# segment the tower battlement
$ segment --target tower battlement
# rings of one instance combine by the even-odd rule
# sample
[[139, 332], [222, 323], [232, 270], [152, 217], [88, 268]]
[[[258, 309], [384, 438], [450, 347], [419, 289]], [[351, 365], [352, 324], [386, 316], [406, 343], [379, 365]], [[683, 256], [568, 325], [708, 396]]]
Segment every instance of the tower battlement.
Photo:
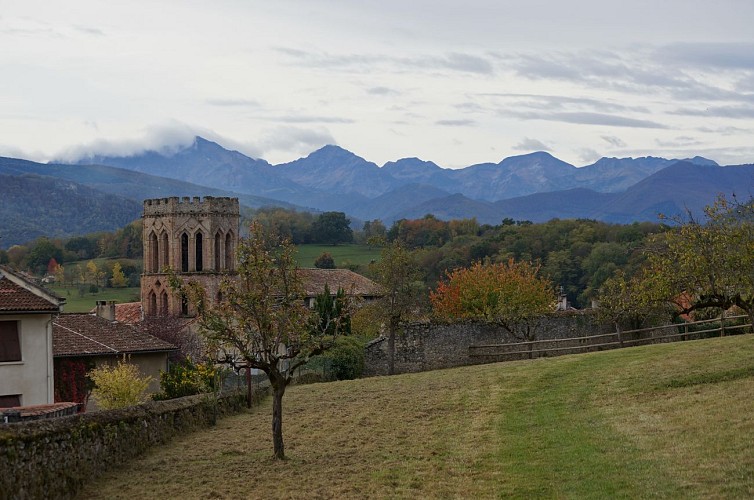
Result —
[[151, 199], [144, 200], [143, 207], [143, 213], [144, 217], [160, 217], [170, 215], [186, 215], [205, 214], [232, 215], [236, 216], [240, 215], [240, 208], [238, 198], [206, 196], [203, 198], [194, 196], [196, 197], [174, 197]]

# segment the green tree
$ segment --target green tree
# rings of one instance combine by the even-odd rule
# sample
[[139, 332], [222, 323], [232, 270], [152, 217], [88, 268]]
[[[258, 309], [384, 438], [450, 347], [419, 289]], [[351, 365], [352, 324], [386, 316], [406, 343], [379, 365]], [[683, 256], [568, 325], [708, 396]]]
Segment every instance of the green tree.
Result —
[[219, 353], [220, 361], [232, 363], [240, 362], [251, 368], [263, 371], [270, 381], [273, 399], [272, 430], [274, 458], [285, 459], [282, 426], [282, 402], [285, 391], [297, 368], [307, 363], [312, 357], [323, 353], [335, 345], [335, 340], [341, 333], [341, 318], [334, 318], [328, 324], [333, 326], [327, 331], [311, 327], [318, 323], [311, 318], [316, 313], [305, 306], [303, 285], [295, 264], [293, 245], [266, 230], [259, 222], [252, 222], [249, 237], [239, 242], [237, 275], [225, 278], [220, 284], [221, 298], [219, 302], [208, 302], [202, 284], [190, 280], [185, 283], [173, 273], [170, 278], [171, 288], [185, 295], [196, 308], [200, 331], [207, 341], [209, 352]]
[[58, 263], [62, 261], [62, 249], [57, 247], [53, 242], [46, 238], [40, 238], [32, 246], [26, 259], [28, 268], [37, 273], [43, 273], [46, 269], [51, 259], [55, 259]]
[[438, 284], [437, 290], [429, 295], [435, 315], [440, 318], [448, 320], [469, 319], [479, 319], [496, 323], [516, 337], [525, 341], [534, 341], [543, 315], [554, 310], [556, 299], [553, 285], [548, 279], [538, 276], [539, 267], [524, 261], [517, 262], [510, 258], [507, 263], [485, 264], [478, 262], [467, 268], [458, 269], [448, 273], [445, 281]]
[[399, 240], [397, 240], [382, 248], [380, 260], [370, 265], [370, 269], [377, 282], [382, 286], [384, 296], [380, 299], [381, 305], [379, 309], [380, 318], [387, 323], [388, 331], [389, 373], [393, 374], [395, 370], [395, 343], [399, 328], [417, 306], [418, 298], [423, 286], [414, 253], [406, 249]]
[[341, 243], [349, 243], [353, 241], [353, 232], [349, 226], [350, 221], [343, 212], [324, 212], [318, 216], [312, 225], [312, 229], [313, 241], [323, 243], [334, 245]]
[[737, 305], [754, 323], [754, 200], [745, 203], [731, 202], [721, 196], [714, 204], [705, 208], [705, 221], [697, 221], [690, 215], [674, 229], [654, 238], [654, 244], [648, 252], [648, 268], [644, 275], [647, 287], [656, 296], [660, 296], [677, 307], [677, 314], [685, 314], [709, 308], [718, 308], [725, 310]]

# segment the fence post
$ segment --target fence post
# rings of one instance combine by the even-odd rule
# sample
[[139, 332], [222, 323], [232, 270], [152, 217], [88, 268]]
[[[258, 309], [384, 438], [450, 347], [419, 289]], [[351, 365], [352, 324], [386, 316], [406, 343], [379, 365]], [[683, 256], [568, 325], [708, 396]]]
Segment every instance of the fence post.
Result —
[[723, 337], [725, 336], [725, 311], [723, 310], [721, 314], [721, 317], [720, 322], [721, 320], [720, 331], [721, 331], [720, 336]]
[[619, 343], [620, 348], [624, 347], [622, 335], [622, 330], [617, 322], [615, 322], [615, 326], [618, 339]]

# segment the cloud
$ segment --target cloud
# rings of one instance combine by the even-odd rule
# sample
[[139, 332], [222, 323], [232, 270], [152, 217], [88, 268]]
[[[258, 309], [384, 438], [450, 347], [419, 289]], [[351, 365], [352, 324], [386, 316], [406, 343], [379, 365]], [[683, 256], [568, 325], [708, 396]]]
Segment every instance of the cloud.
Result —
[[621, 148], [626, 146], [625, 142], [619, 138], [615, 136], [606, 136], [604, 135], [600, 137], [606, 142], [611, 145], [615, 147]]
[[86, 35], [95, 36], [105, 36], [105, 32], [98, 28], [86, 26], [78, 25], [73, 27], [75, 30]]
[[348, 118], [325, 116], [289, 115], [291, 116], [283, 116], [270, 119], [273, 121], [277, 121], [287, 123], [299, 123], [303, 124], [308, 123], [325, 123], [348, 124], [354, 123], [354, 120]]
[[676, 43], [663, 46], [657, 48], [654, 55], [657, 60], [664, 64], [680, 65], [706, 68], [745, 69], [750, 70], [754, 69], [754, 43], [743, 42], [741, 43]]
[[690, 108], [679, 108], [670, 112], [671, 114], [692, 116], [713, 117], [718, 117], [740, 119], [749, 119], [754, 118], [754, 106], [731, 105], [727, 106], [711, 106], [704, 109]]
[[459, 127], [468, 126], [472, 126], [476, 124], [475, 120], [463, 119], [442, 119], [435, 122], [436, 125], [449, 126], [455, 126]]
[[679, 136], [672, 140], [667, 140], [655, 139], [655, 143], [659, 146], [665, 148], [685, 148], [693, 146], [697, 146], [703, 144], [703, 142], [694, 137], [686, 136]]
[[223, 137], [211, 130], [200, 127], [191, 126], [183, 123], [171, 121], [166, 123], [149, 127], [140, 137], [114, 140], [105, 138], [99, 138], [86, 144], [74, 146], [63, 150], [54, 156], [55, 161], [66, 162], [72, 162], [96, 156], [121, 156], [126, 157], [138, 155], [148, 151], [154, 151], [167, 155], [173, 154], [193, 144], [195, 137], [199, 136], [218, 143], [226, 148], [238, 150], [254, 158], [259, 158], [260, 151], [254, 146]]
[[311, 52], [287, 47], [278, 47], [274, 50], [295, 60], [295, 64], [322, 69], [339, 69], [372, 73], [377, 66], [403, 71], [415, 71], [419, 68], [434, 70], [450, 70], [456, 72], [479, 74], [491, 74], [495, 71], [492, 63], [486, 58], [471, 54], [451, 52], [441, 56], [396, 57], [374, 54], [336, 54]]
[[423, 64], [430, 67], [434, 66], [441, 67], [457, 71], [481, 74], [493, 74], [493, 65], [484, 58], [472, 55], [459, 53], [452, 53], [440, 58], [436, 58], [420, 59], [416, 60], [416, 64], [420, 66]]
[[223, 107], [252, 107], [256, 108], [260, 107], [260, 103], [258, 101], [245, 99], [233, 99], [215, 98], [213, 99], [206, 99], [205, 102], [210, 105], [214, 106]]
[[378, 87], [373, 87], [366, 90], [367, 93], [371, 95], [386, 96], [393, 96], [400, 95], [400, 92], [394, 89], [382, 86], [376, 86]]
[[637, 128], [656, 128], [663, 129], [668, 127], [659, 123], [647, 120], [642, 120], [607, 114], [590, 112], [562, 112], [554, 113], [532, 112], [512, 112], [511, 114], [524, 119], [531, 119], [562, 122], [585, 125], [598, 125], [622, 127]]
[[586, 164], [590, 164], [595, 162], [600, 159], [602, 155], [593, 149], [589, 148], [581, 148], [577, 153], [579, 156], [580, 160]]
[[305, 128], [285, 126], [276, 128], [267, 132], [259, 144], [264, 154], [279, 152], [298, 155], [307, 154], [328, 144], [337, 144], [337, 142], [328, 130], [324, 128]]
[[517, 145], [512, 147], [514, 150], [531, 152], [532, 151], [551, 151], [552, 149], [542, 142], [536, 139], [526, 138]]

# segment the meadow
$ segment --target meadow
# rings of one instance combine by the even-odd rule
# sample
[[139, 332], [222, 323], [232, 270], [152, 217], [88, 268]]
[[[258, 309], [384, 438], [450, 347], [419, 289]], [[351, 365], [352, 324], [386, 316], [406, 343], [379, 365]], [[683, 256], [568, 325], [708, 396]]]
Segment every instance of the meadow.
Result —
[[365, 245], [350, 244], [342, 245], [323, 245], [307, 244], [305, 245], [297, 245], [297, 260], [300, 267], [314, 267], [315, 260], [324, 252], [330, 253], [335, 261], [336, 267], [343, 268], [350, 265], [361, 266], [366, 266], [372, 261], [379, 260], [381, 249], [377, 247], [373, 247]]
[[87, 292], [82, 295], [80, 294], [77, 286], [61, 286], [53, 285], [48, 287], [58, 295], [66, 299], [64, 308], [64, 312], [69, 313], [79, 313], [91, 311], [95, 306], [97, 300], [113, 300], [117, 303], [136, 302], [140, 302], [140, 288], [136, 287], [120, 288], [108, 288], [100, 287], [98, 292], [94, 293]]
[[178, 438], [86, 485], [82, 498], [491, 498], [495, 497], [600, 498], [740, 498], [754, 495], [754, 335], [721, 338], [404, 375], [290, 387], [283, 401], [287, 461], [273, 461], [270, 431], [271, 400], [244, 413], [221, 420], [216, 427]]

